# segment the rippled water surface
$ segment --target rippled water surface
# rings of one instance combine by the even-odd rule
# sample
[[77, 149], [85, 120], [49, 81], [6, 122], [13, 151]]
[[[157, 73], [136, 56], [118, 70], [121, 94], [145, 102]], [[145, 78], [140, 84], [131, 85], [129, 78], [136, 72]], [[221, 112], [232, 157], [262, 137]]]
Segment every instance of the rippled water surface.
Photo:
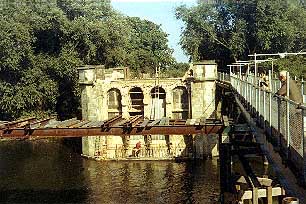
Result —
[[169, 204], [188, 203], [194, 203], [213, 204], [217, 203], [219, 192], [219, 179], [217, 161], [211, 160], [192, 162], [148, 161], [99, 162], [82, 158], [81, 156], [59, 142], [51, 141], [43, 141], [6, 141], [0, 143], [0, 203], [9, 203], [108, 203], [112, 204], [131, 203], [165, 203]]

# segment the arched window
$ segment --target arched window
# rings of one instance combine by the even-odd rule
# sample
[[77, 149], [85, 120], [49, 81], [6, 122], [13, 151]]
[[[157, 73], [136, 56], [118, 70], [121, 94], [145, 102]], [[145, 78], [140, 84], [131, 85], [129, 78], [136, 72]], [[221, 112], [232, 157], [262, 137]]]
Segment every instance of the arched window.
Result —
[[184, 86], [180, 87], [177, 87], [173, 89], [173, 112], [172, 110], [173, 118], [176, 119], [188, 119], [189, 101], [188, 93], [186, 87], [182, 87]]

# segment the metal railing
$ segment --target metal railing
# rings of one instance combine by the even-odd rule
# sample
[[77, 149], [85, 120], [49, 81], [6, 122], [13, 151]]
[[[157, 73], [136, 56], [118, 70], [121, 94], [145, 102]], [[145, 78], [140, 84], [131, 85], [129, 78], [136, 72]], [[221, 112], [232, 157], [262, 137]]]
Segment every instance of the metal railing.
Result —
[[[231, 73], [232, 74], [224, 73], [218, 73], [218, 80], [229, 83], [242, 103], [255, 119], [258, 125], [266, 131], [267, 138], [276, 148], [282, 156], [282, 158], [292, 166], [298, 174], [299, 178], [303, 180], [304, 185], [306, 182], [306, 148], [305, 133], [306, 119], [305, 115], [306, 111], [306, 107], [302, 104], [298, 104], [286, 97], [283, 97], [275, 94], [282, 84], [278, 81], [280, 80], [270, 78], [268, 88], [259, 87], [260, 77], [254, 77], [254, 75], [246, 75]], [[302, 93], [304, 93], [304, 87], [303, 85], [304, 81], [301, 82]]]

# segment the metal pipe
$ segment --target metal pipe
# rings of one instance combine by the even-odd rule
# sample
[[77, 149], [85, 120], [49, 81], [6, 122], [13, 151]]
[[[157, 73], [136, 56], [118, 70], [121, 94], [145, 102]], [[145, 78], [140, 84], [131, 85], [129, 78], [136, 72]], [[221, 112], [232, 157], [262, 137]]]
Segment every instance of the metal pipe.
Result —
[[255, 94], [255, 107], [256, 111], [258, 110], [257, 97], [256, 88], [257, 90], [257, 83], [258, 85], [257, 80], [257, 70], [258, 72], [257, 67], [257, 59], [256, 55], [257, 56], [255, 52], [254, 55], [254, 59], [255, 71], [254, 76], [255, 74], [254, 79]]

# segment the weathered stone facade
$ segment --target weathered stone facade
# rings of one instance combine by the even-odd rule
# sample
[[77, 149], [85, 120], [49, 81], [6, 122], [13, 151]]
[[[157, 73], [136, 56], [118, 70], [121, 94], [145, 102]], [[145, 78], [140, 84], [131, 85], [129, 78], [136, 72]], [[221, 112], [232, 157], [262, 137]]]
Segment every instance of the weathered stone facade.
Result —
[[[82, 116], [84, 120], [97, 121], [106, 120], [116, 115], [121, 115], [125, 118], [135, 115], [142, 115], [147, 118], [154, 119], [164, 117], [169, 117], [175, 119], [200, 118], [208, 118], [214, 113], [215, 107], [215, 83], [217, 71], [217, 65], [212, 61], [193, 64], [191, 72], [182, 78], [175, 78], [155, 79], [151, 78], [143, 79], [129, 79], [128, 68], [104, 69], [104, 66], [87, 66], [79, 68], [79, 81], [82, 91], [81, 95], [82, 105]], [[139, 135], [126, 138], [118, 136], [86, 137], [83, 138], [83, 155], [103, 159], [122, 159], [131, 156], [133, 148], [138, 141], [142, 142], [141, 158], [164, 159], [172, 159], [176, 157], [193, 157], [202, 158], [207, 155], [216, 154], [217, 137], [197, 135], [193, 136], [183, 136], [181, 135], [171, 136], [158, 135], [146, 136]]]

